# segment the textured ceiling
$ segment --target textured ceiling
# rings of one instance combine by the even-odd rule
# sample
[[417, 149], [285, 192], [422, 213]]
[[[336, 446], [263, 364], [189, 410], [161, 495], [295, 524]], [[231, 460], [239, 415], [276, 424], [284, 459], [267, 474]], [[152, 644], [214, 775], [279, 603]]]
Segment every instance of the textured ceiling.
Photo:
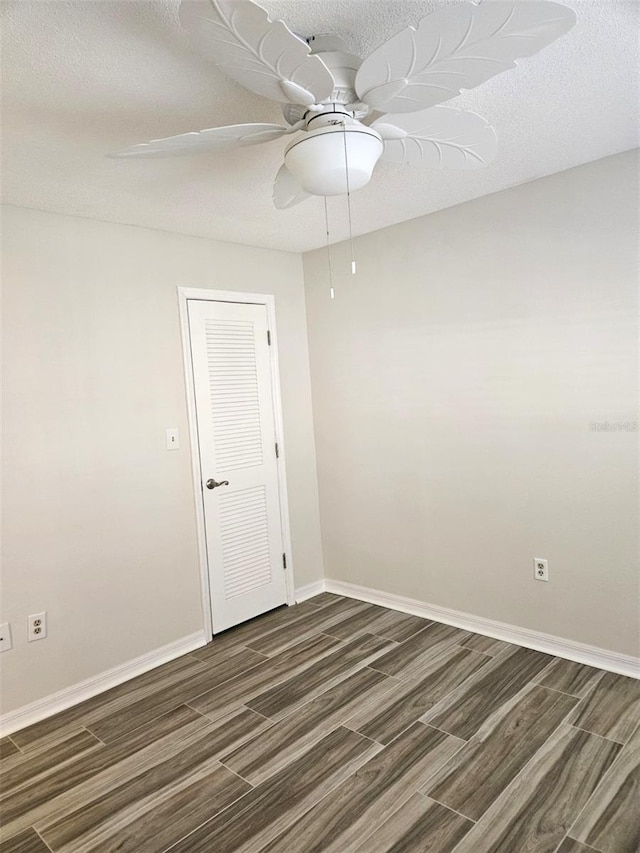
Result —
[[[178, 24], [178, 0], [60, 1], [2, 0], [2, 39], [3, 199], [5, 203], [298, 252], [317, 247], [326, 242], [323, 200], [315, 197], [289, 211], [274, 210], [270, 191], [287, 139], [223, 154], [207, 153], [185, 158], [142, 161], [105, 159], [104, 154], [141, 141], [212, 126], [255, 121], [280, 121], [280, 107], [243, 89], [196, 53]], [[514, 69], [447, 103], [478, 111], [496, 127], [499, 139], [498, 156], [489, 168], [475, 172], [446, 172], [380, 163], [369, 186], [352, 196], [353, 233], [364, 233], [638, 146], [640, 71], [638, 46], [639, 0], [563, 0], [578, 13], [578, 24], [569, 34]], [[342, 37], [352, 52], [363, 56], [408, 24], [416, 24], [425, 14], [460, 0], [261, 0], [272, 18], [282, 18], [301, 36], [330, 32]], [[346, 237], [346, 198], [329, 198], [332, 242]]]

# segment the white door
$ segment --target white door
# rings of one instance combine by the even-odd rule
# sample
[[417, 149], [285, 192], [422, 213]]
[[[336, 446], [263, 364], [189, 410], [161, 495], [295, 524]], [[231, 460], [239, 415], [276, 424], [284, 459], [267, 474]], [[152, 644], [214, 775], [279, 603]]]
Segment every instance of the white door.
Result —
[[285, 603], [287, 598], [278, 479], [276, 439], [269, 336], [266, 305], [188, 299], [188, 313], [197, 425], [213, 629], [216, 633]]

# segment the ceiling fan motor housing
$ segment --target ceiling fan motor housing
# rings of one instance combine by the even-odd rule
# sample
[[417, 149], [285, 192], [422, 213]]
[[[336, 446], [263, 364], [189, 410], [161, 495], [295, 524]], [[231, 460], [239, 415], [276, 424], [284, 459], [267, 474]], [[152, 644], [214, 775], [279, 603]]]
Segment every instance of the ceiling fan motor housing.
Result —
[[324, 105], [343, 105], [351, 116], [361, 119], [369, 114], [370, 108], [358, 98], [355, 88], [355, 80], [358, 69], [363, 62], [360, 58], [347, 52], [346, 47], [340, 38], [330, 35], [319, 35], [308, 38], [306, 42], [310, 45], [312, 55], [319, 57], [329, 69], [334, 80], [334, 88], [330, 95], [310, 110], [307, 106], [292, 104], [283, 105], [283, 114], [286, 121], [292, 125], [304, 118], [308, 118], [309, 113]]
[[336, 117], [336, 123], [305, 131], [303, 136], [292, 141], [285, 151], [285, 164], [305, 191], [311, 194], [323, 196], [338, 195], [364, 187], [371, 178], [373, 170], [384, 150], [381, 135], [357, 121]]

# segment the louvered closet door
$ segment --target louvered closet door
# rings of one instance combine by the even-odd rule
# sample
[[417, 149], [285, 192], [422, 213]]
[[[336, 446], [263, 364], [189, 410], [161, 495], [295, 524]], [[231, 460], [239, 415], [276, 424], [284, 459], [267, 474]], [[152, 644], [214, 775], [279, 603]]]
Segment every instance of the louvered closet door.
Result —
[[[214, 634], [287, 602], [286, 585], [282, 559], [283, 552], [275, 441], [275, 432], [266, 305], [189, 300], [188, 307], [196, 405]], [[230, 483], [210, 489], [205, 486], [208, 480]]]

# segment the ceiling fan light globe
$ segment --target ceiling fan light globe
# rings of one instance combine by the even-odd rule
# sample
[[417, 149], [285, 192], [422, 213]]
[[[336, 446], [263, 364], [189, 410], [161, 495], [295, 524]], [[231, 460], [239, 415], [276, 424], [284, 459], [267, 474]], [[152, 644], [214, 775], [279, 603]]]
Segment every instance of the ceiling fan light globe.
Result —
[[364, 187], [370, 180], [375, 166], [383, 152], [383, 144], [380, 135], [368, 127], [361, 126], [344, 128], [340, 126], [318, 128], [314, 131], [308, 131], [302, 138], [294, 140], [285, 151], [285, 164], [303, 189], [308, 193], [323, 196], [338, 195]]

